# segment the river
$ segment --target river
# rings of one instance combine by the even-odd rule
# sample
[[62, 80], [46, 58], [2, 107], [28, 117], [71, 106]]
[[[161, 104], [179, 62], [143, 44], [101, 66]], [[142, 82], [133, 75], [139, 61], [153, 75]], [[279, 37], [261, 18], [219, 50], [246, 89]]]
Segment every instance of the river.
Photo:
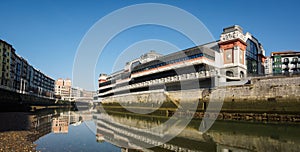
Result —
[[298, 151], [300, 148], [299, 123], [294, 123], [235, 121], [216, 121], [210, 129], [206, 132], [200, 132], [198, 127], [202, 124], [200, 119], [191, 120], [189, 124], [186, 126], [177, 121], [171, 124], [166, 123], [170, 118], [160, 116], [138, 115], [134, 115], [102, 111], [91, 108], [77, 111], [71, 111], [68, 109], [49, 109], [30, 111], [12, 111], [0, 112], [0, 118], [1, 122], [0, 129], [0, 136], [1, 140], [0, 151], [40, 151], [44, 152], [61, 151], [102, 151], [107, 152], [122, 151], [185, 151], [189, 152], [194, 151], [218, 151], [222, 152], [237, 151]]

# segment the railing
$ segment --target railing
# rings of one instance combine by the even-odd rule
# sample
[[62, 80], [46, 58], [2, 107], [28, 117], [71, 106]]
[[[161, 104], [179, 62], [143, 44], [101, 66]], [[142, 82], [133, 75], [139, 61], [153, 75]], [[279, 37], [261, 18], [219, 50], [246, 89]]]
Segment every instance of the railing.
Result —
[[179, 75], [168, 77], [158, 79], [150, 80], [143, 82], [138, 83], [130, 85], [128, 85], [113, 89], [103, 93], [100, 93], [97, 95], [101, 96], [116, 92], [121, 91], [143, 87], [154, 85], [163, 84], [172, 82], [176, 82], [188, 80], [197, 79], [202, 78], [211, 77], [211, 75], [209, 71], [200, 71], [202, 72], [198, 72], [192, 73]]

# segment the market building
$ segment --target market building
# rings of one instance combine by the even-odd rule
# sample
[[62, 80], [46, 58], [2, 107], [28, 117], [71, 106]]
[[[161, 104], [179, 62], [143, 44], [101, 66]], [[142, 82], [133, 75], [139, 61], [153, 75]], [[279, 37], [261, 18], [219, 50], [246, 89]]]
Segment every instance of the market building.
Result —
[[[183, 81], [187, 86], [192, 86], [183, 89], [209, 88], [215, 87], [227, 82], [238, 81], [244, 80], [249, 76], [257, 76], [265, 74], [265, 50], [259, 41], [249, 33], [244, 33], [242, 27], [235, 25], [224, 29], [220, 36], [220, 40], [213, 42], [197, 46], [173, 53], [166, 55], [159, 54], [154, 51], [151, 51], [132, 61], [127, 62], [125, 68], [110, 75], [100, 74], [98, 81], [99, 85], [98, 96], [102, 98], [120, 94], [126, 94], [128, 93], [162, 89], [166, 91], [171, 91], [182, 90], [182, 85]], [[195, 81], [191, 81], [196, 79], [199, 84], [192, 87]]]

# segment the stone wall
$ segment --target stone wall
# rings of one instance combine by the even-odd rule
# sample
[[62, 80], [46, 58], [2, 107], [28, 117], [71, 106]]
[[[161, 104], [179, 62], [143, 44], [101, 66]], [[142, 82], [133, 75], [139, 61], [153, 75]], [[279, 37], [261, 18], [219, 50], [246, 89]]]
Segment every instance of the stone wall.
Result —
[[283, 113], [288, 114], [298, 114], [300, 111], [299, 107], [300, 105], [300, 77], [286, 77], [282, 78], [256, 78], [252, 79], [250, 84], [232, 86], [220, 87], [212, 90], [206, 89], [200, 89], [164, 92], [163, 90], [157, 90], [154, 92], [148, 91], [115, 96], [113, 97], [106, 98], [101, 102], [106, 103], [121, 103], [128, 106], [141, 107], [163, 107], [170, 111], [173, 111], [184, 106], [183, 110], [189, 105], [193, 110], [195, 105], [197, 107], [197, 111], [205, 111], [208, 106], [216, 104], [211, 110], [218, 110], [221, 102], [222, 109], [221, 112], [238, 113], [262, 113], [279, 114]]
[[229, 102], [236, 101], [234, 102], [245, 101], [264, 101], [285, 102], [289, 102], [293, 101], [300, 102], [300, 77], [286, 77], [282, 78], [265, 78], [261, 79], [257, 78], [251, 80], [251, 84], [247, 85], [235, 86], [233, 86], [222, 88], [226, 90], [225, 97], [225, 102]]

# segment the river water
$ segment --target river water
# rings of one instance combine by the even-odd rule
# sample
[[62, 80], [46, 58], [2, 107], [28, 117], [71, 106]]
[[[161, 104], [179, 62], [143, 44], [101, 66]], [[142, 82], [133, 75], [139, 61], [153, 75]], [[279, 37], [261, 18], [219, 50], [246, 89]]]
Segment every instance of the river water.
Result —
[[[50, 151], [101, 151], [105, 152], [124, 151], [185, 151], [189, 152], [194, 151], [218, 151], [222, 152], [233, 151], [299, 151], [300, 147], [300, 142], [299, 123], [287, 123], [228, 121], [216, 121], [210, 129], [206, 132], [200, 132], [198, 127], [202, 124], [200, 119], [193, 120], [186, 126], [181, 126], [180, 122], [166, 125], [169, 119], [167, 117], [143, 115], [134, 115], [110, 112], [105, 112], [90, 108], [85, 110], [75, 111], [70, 111], [67, 109], [55, 109], [37, 110], [33, 112], [0, 112], [0, 118], [1, 122], [0, 129], [0, 136], [1, 140], [0, 151], [31, 151], [29, 149], [45, 152]], [[160, 128], [160, 126], [165, 126], [165, 128]]]

